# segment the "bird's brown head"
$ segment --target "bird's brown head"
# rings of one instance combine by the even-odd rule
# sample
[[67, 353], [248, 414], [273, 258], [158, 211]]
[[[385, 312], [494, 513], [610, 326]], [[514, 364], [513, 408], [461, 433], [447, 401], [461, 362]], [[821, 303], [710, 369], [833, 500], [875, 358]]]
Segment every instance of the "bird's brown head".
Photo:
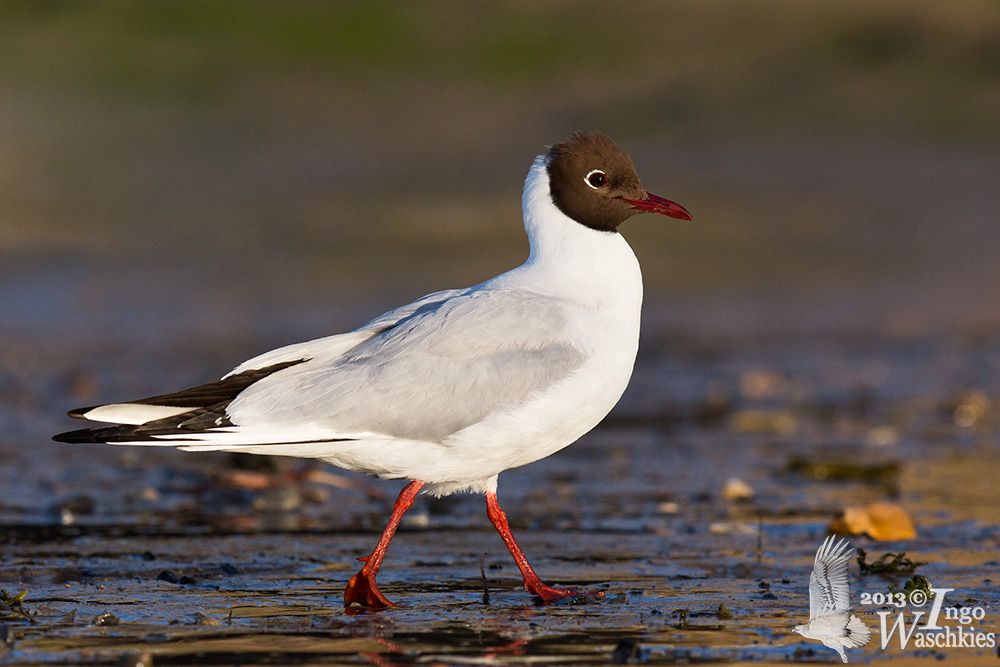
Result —
[[583, 225], [600, 231], [615, 232], [620, 224], [638, 212], [653, 212], [690, 221], [693, 217], [680, 205], [647, 192], [641, 183], [632, 161], [612, 139], [598, 131], [584, 132], [577, 131], [566, 140], [551, 147], [547, 156], [547, 167], [550, 185], [550, 193], [554, 203], [564, 214]]

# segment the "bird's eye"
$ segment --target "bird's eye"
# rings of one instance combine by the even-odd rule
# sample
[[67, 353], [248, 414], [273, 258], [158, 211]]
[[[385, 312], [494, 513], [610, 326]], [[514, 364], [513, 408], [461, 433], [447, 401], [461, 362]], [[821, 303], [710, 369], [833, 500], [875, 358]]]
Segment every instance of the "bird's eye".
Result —
[[585, 181], [590, 188], [597, 189], [601, 188], [607, 185], [608, 181], [607, 177], [604, 171], [597, 169], [593, 169], [585, 177]]

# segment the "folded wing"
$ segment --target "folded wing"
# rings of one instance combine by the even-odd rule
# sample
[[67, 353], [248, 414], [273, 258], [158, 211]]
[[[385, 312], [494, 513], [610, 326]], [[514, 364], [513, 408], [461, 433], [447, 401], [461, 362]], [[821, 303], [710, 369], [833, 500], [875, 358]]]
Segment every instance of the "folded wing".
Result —
[[420, 309], [334, 360], [314, 360], [268, 377], [247, 388], [228, 407], [229, 418], [239, 427], [271, 428], [305, 423], [317, 425], [344, 437], [388, 436], [401, 439], [438, 441], [478, 421], [494, 410], [512, 408], [570, 374], [583, 363], [583, 352], [562, 341], [567, 319], [561, 303], [526, 291], [473, 291]]

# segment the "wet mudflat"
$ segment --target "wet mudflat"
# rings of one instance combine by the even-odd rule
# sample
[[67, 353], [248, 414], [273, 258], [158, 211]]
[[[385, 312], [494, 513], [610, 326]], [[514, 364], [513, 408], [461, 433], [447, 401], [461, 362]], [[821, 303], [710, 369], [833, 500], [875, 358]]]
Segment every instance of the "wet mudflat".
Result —
[[[904, 551], [917, 569], [885, 575], [851, 573], [853, 608], [873, 630], [872, 644], [850, 652], [853, 661], [892, 658], [894, 665], [945, 657], [966, 664], [995, 664], [996, 648], [900, 649], [898, 637], [882, 652], [876, 611], [896, 608], [860, 603], [860, 594], [901, 590], [914, 573], [953, 591], [945, 604], [983, 607], [986, 616], [973, 627], [995, 632], [1000, 602], [1000, 491], [995, 483], [998, 455], [994, 390], [1000, 380], [1000, 338], [967, 336], [953, 339], [803, 338], [700, 342], [670, 338], [646, 340], [632, 385], [621, 404], [596, 431], [554, 457], [501, 476], [500, 499], [523, 546], [547, 582], [603, 592], [603, 596], [537, 606], [521, 588], [518, 571], [488, 522], [481, 497], [421, 498], [407, 516], [379, 578], [384, 592], [403, 607], [376, 613], [343, 609], [343, 585], [375, 542], [400, 482], [370, 482], [309, 461], [282, 460], [262, 469], [257, 460], [156, 449], [68, 446], [47, 442], [45, 429], [65, 424], [48, 413], [57, 403], [120, 389], [79, 371], [55, 348], [8, 345], [5, 379], [0, 578], [8, 603], [0, 608], [0, 661], [10, 664], [107, 664], [148, 652], [156, 664], [562, 664], [837, 661], [836, 653], [791, 631], [808, 619], [808, 578], [815, 551], [838, 512], [874, 502], [894, 502], [913, 520], [919, 536], [896, 542], [853, 536], [869, 560]], [[148, 368], [152, 376], [130, 380], [142, 386], [181, 384], [214, 360], [182, 354], [167, 370], [108, 349], [110, 367]]]

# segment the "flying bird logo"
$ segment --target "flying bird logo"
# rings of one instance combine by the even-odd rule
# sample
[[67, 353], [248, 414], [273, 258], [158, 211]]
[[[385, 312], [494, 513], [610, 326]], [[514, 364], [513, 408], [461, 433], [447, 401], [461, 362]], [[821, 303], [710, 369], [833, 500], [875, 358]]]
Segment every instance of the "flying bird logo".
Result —
[[804, 625], [796, 625], [793, 630], [806, 638], [822, 642], [827, 647], [837, 651], [844, 663], [849, 662], [844, 648], [855, 648], [865, 646], [871, 639], [870, 630], [861, 619], [850, 613], [848, 574], [848, 563], [854, 552], [845, 538], [836, 543], [831, 535], [823, 543], [817, 551], [809, 585], [810, 608], [809, 622]]

